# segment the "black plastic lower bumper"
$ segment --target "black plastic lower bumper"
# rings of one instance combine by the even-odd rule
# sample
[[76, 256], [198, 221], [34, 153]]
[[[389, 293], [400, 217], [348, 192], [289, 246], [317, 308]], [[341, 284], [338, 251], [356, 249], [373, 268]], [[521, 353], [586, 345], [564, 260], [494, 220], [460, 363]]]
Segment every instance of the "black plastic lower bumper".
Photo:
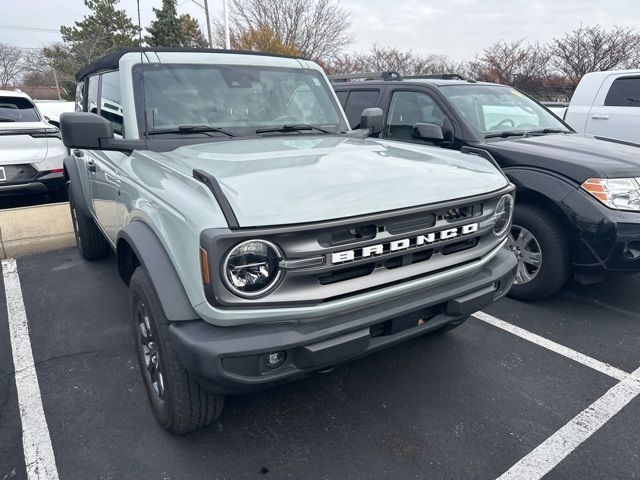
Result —
[[[479, 310], [506, 294], [515, 277], [517, 263], [514, 254], [503, 249], [478, 272], [464, 278], [426, 289], [419, 293], [397, 297], [359, 309], [348, 311], [340, 315], [304, 321], [259, 325], [248, 325], [233, 327], [217, 327], [200, 320], [172, 323], [169, 330], [172, 344], [185, 368], [198, 378], [211, 391], [221, 394], [234, 394], [281, 384], [439, 328], [449, 323], [458, 321]], [[284, 352], [286, 359], [279, 368], [271, 369], [266, 366], [267, 355], [273, 352]]]
[[65, 188], [65, 181], [63, 173], [47, 173], [32, 180], [21, 182], [0, 182], [0, 195], [17, 195], [40, 194], [44, 194], [56, 192]]
[[591, 275], [601, 275], [631, 273], [640, 273], [640, 212], [629, 212], [610, 209], [599, 203], [584, 192], [576, 191], [564, 200], [566, 211], [571, 212], [577, 231], [576, 243], [574, 249], [574, 268], [576, 272]]

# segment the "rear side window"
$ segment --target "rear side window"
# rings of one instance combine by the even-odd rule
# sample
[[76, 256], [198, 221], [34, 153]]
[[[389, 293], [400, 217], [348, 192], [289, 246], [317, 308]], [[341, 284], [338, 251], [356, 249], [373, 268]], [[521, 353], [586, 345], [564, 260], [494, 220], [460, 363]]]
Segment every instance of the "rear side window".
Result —
[[374, 107], [376, 106], [379, 90], [354, 90], [350, 92], [346, 103], [345, 112], [350, 124], [353, 129], [359, 128], [360, 120], [363, 109]]
[[348, 91], [339, 91], [335, 93], [343, 109], [346, 107], [347, 100], [349, 93]]
[[606, 106], [640, 107], [640, 77], [622, 77], [624, 78], [619, 78], [614, 81], [606, 97], [604, 104]]
[[89, 78], [88, 80], [88, 84], [86, 104], [86, 111], [92, 113], [98, 113], [98, 92], [99, 76], [96, 75]]
[[84, 94], [83, 96], [84, 88], [84, 81], [80, 81], [76, 84], [75, 105], [75, 111], [80, 112], [84, 111], [83, 105], [84, 107]]
[[40, 119], [34, 105], [27, 99], [22, 97], [2, 96], [0, 99], [0, 122], [39, 122]]
[[114, 134], [124, 136], [123, 112], [118, 71], [102, 74], [102, 80], [100, 96], [100, 109], [99, 114], [110, 121], [112, 123]]

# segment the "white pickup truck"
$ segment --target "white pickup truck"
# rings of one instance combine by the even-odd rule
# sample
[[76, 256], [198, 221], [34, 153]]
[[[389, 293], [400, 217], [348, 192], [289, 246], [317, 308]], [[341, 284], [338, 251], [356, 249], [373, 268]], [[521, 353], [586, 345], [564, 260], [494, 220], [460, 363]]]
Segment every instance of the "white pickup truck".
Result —
[[573, 129], [580, 133], [584, 133], [600, 137], [640, 144], [640, 69], [636, 70], [628, 70], [597, 72], [586, 74], [582, 79], [572, 97], [564, 119]]

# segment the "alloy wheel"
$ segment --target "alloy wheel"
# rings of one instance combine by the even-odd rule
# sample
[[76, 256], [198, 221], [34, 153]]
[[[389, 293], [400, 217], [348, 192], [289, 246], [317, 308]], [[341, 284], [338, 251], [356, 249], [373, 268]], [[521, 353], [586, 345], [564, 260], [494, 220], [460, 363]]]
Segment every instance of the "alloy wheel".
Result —
[[142, 352], [145, 370], [145, 374], [151, 385], [155, 394], [160, 400], [164, 400], [165, 395], [164, 376], [160, 362], [159, 354], [150, 324], [150, 320], [143, 301], [139, 301], [137, 309], [137, 319], [138, 335], [137, 335], [139, 346]]
[[521, 285], [529, 283], [536, 278], [540, 271], [542, 264], [542, 250], [538, 241], [532, 233], [527, 229], [517, 225], [513, 225], [509, 237], [508, 244], [508, 248], [515, 254], [518, 261], [517, 273], [515, 281], [515, 285]]

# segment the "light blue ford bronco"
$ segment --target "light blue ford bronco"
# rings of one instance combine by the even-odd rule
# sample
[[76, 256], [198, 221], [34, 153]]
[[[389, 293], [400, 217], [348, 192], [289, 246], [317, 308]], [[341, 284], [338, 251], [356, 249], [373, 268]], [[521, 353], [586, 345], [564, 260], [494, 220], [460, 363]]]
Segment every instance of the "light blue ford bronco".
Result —
[[[185, 433], [207, 425], [221, 414], [224, 396], [285, 383], [425, 333], [457, 327], [472, 313], [505, 295], [516, 274], [516, 257], [503, 247], [511, 224], [515, 189], [490, 159], [439, 148], [374, 139], [383, 122], [381, 109], [365, 109], [359, 129], [352, 131], [321, 67], [307, 60], [229, 51], [142, 48], [123, 50], [97, 60], [77, 73], [77, 112], [61, 116], [62, 139], [71, 152], [64, 164], [78, 249], [88, 261], [115, 253], [119, 275], [130, 291], [131, 324], [140, 368], [154, 415], [170, 433]], [[413, 135], [428, 134], [432, 124], [415, 125]]]

